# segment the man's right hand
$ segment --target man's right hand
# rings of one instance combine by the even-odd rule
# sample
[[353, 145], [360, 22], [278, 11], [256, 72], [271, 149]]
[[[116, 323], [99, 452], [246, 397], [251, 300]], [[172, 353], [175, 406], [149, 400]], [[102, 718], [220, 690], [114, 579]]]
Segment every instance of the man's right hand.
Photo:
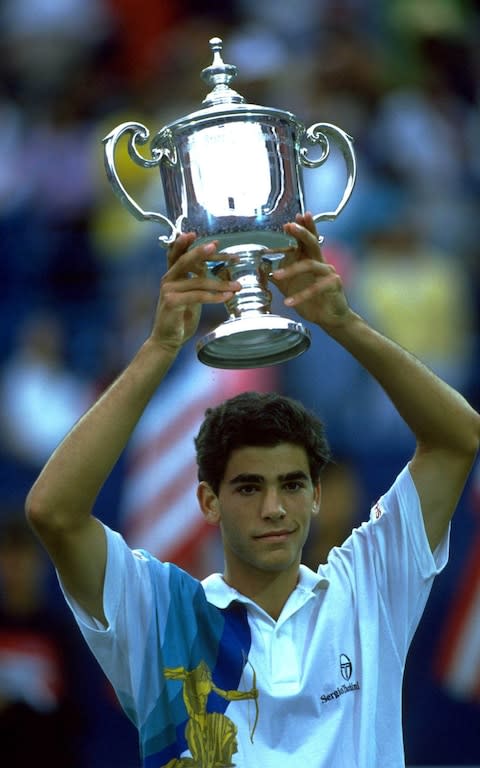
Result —
[[210, 303], [216, 304], [228, 301], [241, 287], [238, 282], [231, 282], [208, 276], [206, 262], [219, 260], [216, 241], [191, 248], [195, 240], [195, 233], [187, 233], [179, 235], [168, 251], [168, 269], [161, 282], [160, 294], [151, 335], [151, 339], [168, 351], [177, 352], [184, 343], [194, 335], [197, 329], [203, 304]]

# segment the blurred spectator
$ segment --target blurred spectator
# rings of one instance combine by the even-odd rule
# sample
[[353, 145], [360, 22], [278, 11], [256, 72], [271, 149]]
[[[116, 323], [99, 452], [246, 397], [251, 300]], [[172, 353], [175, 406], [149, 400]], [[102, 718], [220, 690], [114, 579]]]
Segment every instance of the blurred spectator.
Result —
[[449, 251], [442, 251], [425, 241], [408, 219], [401, 216], [396, 222], [369, 235], [364, 256], [352, 292], [358, 311], [366, 315], [377, 328], [422, 359], [444, 379], [463, 392], [470, 376], [474, 327], [473, 298], [468, 273]]
[[[351, 392], [356, 386], [356, 379], [362, 375], [362, 370], [353, 358], [316, 326], [307, 325], [313, 339], [312, 347], [299, 357], [284, 364], [281, 369], [283, 392], [302, 401], [306, 406], [316, 412], [326, 426], [334, 456], [339, 455], [348, 455], [353, 441], [351, 415]], [[326, 261], [334, 266], [341, 277], [349, 297], [355, 284], [358, 266], [354, 258], [354, 252], [340, 243], [327, 239], [323, 251]], [[283, 304], [277, 305], [273, 307], [282, 315], [288, 314]]]
[[0, 753], [3, 765], [28, 768], [34, 765], [47, 765], [51, 768], [81, 768], [81, 739], [85, 734], [79, 708], [75, 703], [76, 695], [72, 674], [77, 658], [73, 650], [74, 637], [51, 608], [46, 593], [46, 561], [24, 519], [20, 509], [16, 515], [3, 512], [0, 524]]
[[31, 315], [19, 331], [16, 350], [4, 366], [0, 385], [2, 394], [0, 416], [2, 427], [2, 439], [6, 448], [20, 460], [34, 467], [39, 467], [74, 423], [83, 413], [91, 401], [92, 393], [90, 384], [79, 379], [68, 367], [63, 329], [57, 317], [50, 313], [38, 313]]
[[104, 0], [104, 4], [109, 10], [113, 22], [116, 41], [116, 53], [114, 59], [115, 68], [124, 80], [136, 82], [150, 81], [152, 70], [156, 69], [165, 54], [165, 39], [168, 39], [171, 28], [182, 19], [184, 11], [182, 1], [178, 0], [174, 3], [159, 3], [155, 0], [143, 0], [140, 8], [137, 0]]
[[24, 104], [35, 105], [41, 113], [42, 102], [49, 102], [57, 96], [59, 86], [72, 77], [82, 65], [92, 48], [102, 40], [109, 30], [109, 21], [105, 2], [96, 0], [3, 0], [0, 10], [0, 25], [4, 50], [4, 62], [10, 77], [16, 86]]
[[[418, 356], [448, 382], [461, 391], [466, 391], [472, 375], [474, 340], [474, 315], [473, 298], [468, 274], [454, 260], [450, 254], [440, 251], [421, 238], [407, 218], [400, 216], [396, 222], [370, 234], [350, 295], [355, 309], [381, 331]], [[374, 381], [360, 373], [351, 383], [364, 406], [354, 413], [346, 413], [351, 451], [355, 453], [359, 446], [355, 436], [361, 430], [368, 431], [369, 439], [365, 451], [372, 456], [407, 455], [411, 446], [411, 436], [402, 419], [394, 412]]]
[[478, 90], [479, 76], [476, 34], [478, 14], [473, 13], [470, 4], [434, 2], [420, 4], [410, 0], [389, 5], [387, 32], [392, 45], [386, 72], [388, 87], [371, 127], [371, 151], [374, 158], [397, 175], [417, 212], [417, 227], [430, 242], [461, 254], [474, 243], [478, 242], [478, 221], [475, 212], [478, 205], [478, 176], [476, 172], [474, 155], [471, 151], [471, 128], [478, 113]]
[[313, 570], [317, 570], [319, 564], [326, 563], [328, 555], [333, 547], [342, 545], [351, 533], [353, 528], [368, 519], [369, 509], [363, 508], [364, 496], [361, 484], [353, 467], [350, 463], [342, 460], [334, 460], [325, 467], [321, 477], [322, 493], [320, 509], [318, 516], [313, 518], [310, 532], [306, 545], [302, 561]]

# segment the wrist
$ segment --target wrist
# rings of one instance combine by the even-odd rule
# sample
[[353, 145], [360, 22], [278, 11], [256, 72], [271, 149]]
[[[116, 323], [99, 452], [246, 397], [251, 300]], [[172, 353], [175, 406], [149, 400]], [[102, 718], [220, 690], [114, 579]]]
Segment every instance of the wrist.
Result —
[[329, 335], [364, 366], [372, 375], [376, 376], [378, 372], [378, 365], [382, 366], [386, 364], [385, 355], [387, 348], [391, 349], [395, 344], [374, 328], [360, 315], [351, 311], [345, 321], [328, 331]]
[[164, 346], [153, 338], [149, 337], [141, 346], [128, 366], [126, 372], [134, 385], [146, 400], [150, 399], [176, 358], [175, 349]]
[[152, 333], [144, 342], [140, 350], [145, 355], [161, 367], [165, 365], [170, 366], [179, 354], [182, 345], [172, 342], [166, 342], [165, 340], [157, 338]]
[[355, 312], [349, 307], [345, 313], [340, 316], [337, 315], [321, 323], [322, 329], [330, 336], [342, 345], [361, 331], [362, 328], [368, 326], [363, 318]]

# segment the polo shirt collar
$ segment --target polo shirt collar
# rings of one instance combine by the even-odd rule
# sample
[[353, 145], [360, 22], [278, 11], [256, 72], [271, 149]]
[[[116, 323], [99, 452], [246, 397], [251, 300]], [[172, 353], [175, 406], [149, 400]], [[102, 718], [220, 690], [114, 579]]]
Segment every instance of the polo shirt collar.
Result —
[[[220, 609], [224, 609], [235, 601], [258, 607], [255, 602], [232, 587], [225, 582], [221, 573], [216, 573], [209, 576], [202, 581], [202, 585], [206, 594], [208, 601]], [[306, 566], [301, 563], [299, 571], [299, 578], [294, 592], [290, 595], [289, 600], [297, 593], [299, 598], [303, 592], [304, 601], [311, 596], [315, 596], [320, 590], [325, 590], [329, 584], [329, 580], [321, 576]]]

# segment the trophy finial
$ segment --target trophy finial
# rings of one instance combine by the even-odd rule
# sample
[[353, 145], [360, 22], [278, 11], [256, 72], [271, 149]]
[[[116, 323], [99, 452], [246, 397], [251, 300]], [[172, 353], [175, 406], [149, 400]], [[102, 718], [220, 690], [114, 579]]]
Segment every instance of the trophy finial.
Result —
[[224, 62], [222, 56], [223, 42], [221, 38], [217, 37], [212, 37], [209, 42], [210, 47], [213, 54], [213, 60], [210, 66], [202, 70], [201, 75], [202, 79], [213, 89], [202, 102], [208, 106], [226, 103], [241, 103], [246, 100], [230, 87], [230, 83], [237, 75], [237, 67]]

